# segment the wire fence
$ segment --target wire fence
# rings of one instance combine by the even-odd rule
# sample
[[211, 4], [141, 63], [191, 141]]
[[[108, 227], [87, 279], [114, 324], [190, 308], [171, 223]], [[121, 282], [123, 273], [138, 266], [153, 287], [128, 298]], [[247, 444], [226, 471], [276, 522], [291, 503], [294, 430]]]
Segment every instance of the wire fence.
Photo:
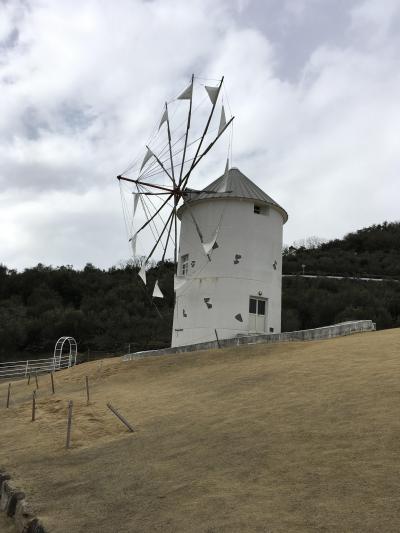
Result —
[[40, 374], [54, 372], [61, 369], [70, 367], [76, 365], [76, 357], [72, 356], [69, 353], [57, 358], [53, 357], [41, 359], [34, 359], [22, 361], [0, 362], [0, 380], [5, 379], [21, 379], [29, 376], [30, 375]]

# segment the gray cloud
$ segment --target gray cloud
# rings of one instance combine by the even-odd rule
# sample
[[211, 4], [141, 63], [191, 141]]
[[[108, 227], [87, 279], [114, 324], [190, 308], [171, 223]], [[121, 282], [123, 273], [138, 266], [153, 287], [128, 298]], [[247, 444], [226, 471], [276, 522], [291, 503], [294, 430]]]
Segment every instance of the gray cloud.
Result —
[[[399, 118], [398, 33], [400, 10], [397, 0], [352, 0], [346, 1], [296, 0], [256, 2], [160, 0], [122, 0], [117, 3], [82, 1], [78, 10], [74, 2], [52, 1], [0, 3], [0, 93], [0, 261], [18, 269], [39, 262], [83, 266], [88, 260], [105, 267], [129, 256], [115, 177], [142, 149], [165, 101], [185, 87], [192, 72], [209, 78], [225, 74], [230, 104], [236, 117], [233, 162], [288, 210], [290, 218], [285, 228], [285, 242], [316, 234], [330, 238], [375, 222], [399, 218], [397, 202], [400, 159], [397, 143]], [[225, 157], [222, 146], [215, 149], [192, 182], [200, 188], [222, 173]]]

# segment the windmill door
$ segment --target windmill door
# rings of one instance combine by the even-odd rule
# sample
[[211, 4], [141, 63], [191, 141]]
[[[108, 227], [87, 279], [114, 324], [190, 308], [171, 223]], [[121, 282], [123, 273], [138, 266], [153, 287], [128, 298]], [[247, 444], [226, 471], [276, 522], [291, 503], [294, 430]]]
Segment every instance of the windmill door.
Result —
[[249, 304], [249, 332], [253, 332], [262, 333], [266, 332], [267, 328], [267, 299], [260, 298], [256, 297], [250, 297]]

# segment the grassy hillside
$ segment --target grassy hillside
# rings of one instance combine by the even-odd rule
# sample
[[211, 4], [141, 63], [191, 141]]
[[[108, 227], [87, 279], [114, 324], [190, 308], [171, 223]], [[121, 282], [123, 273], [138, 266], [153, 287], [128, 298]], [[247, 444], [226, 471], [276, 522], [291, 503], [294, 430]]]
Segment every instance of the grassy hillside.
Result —
[[[400, 349], [400, 329], [394, 329], [317, 342], [261, 345], [127, 362], [107, 360], [85, 364], [56, 374], [56, 396], [49, 395], [49, 379], [41, 378], [38, 396], [38, 420], [30, 423], [30, 396], [33, 388], [25, 383], [13, 384], [13, 407], [0, 410], [1, 443], [0, 464], [12, 474], [52, 532], [118, 533], [127, 531], [228, 533], [248, 531], [299, 532], [398, 532], [400, 528], [400, 498], [398, 488], [400, 476], [400, 422], [396, 407], [399, 401]], [[73, 449], [64, 450], [67, 399], [74, 399]], [[110, 400], [138, 429], [130, 435], [105, 407]], [[84, 375], [89, 375], [92, 388], [92, 405], [85, 407]], [[0, 384], [0, 397], [5, 398], [6, 384]]]

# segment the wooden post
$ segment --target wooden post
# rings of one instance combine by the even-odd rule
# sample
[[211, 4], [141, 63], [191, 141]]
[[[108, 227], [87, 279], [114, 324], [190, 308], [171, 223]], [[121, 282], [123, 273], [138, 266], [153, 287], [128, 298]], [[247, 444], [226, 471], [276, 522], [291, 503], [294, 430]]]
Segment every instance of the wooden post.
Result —
[[130, 432], [134, 432], [134, 430], [133, 428], [125, 418], [109, 403], [107, 403], [107, 406], [120, 421], [127, 427]]
[[215, 328], [215, 333], [218, 346], [218, 348], [221, 348], [220, 343], [217, 332], [217, 331]]
[[53, 373], [52, 371], [50, 374], [51, 378], [52, 394], [55, 394], [54, 380]]
[[36, 390], [34, 390], [32, 396], [32, 422], [35, 421], [36, 407]]
[[28, 381], [27, 383], [29, 386], [31, 377], [31, 372], [29, 371], [28, 377]]
[[71, 436], [72, 420], [73, 401], [69, 400], [68, 405], [68, 412], [67, 425], [67, 429], [66, 448], [69, 449], [70, 447]]
[[35, 370], [35, 375], [36, 385], [36, 389], [39, 389], [38, 381], [37, 370]]
[[11, 383], [9, 383], [8, 387], [7, 400], [6, 404], [6, 408], [9, 408], [10, 399]]
[[87, 375], [86, 378], [86, 388], [87, 400], [87, 404], [88, 406], [90, 402], [89, 385], [89, 380]]

